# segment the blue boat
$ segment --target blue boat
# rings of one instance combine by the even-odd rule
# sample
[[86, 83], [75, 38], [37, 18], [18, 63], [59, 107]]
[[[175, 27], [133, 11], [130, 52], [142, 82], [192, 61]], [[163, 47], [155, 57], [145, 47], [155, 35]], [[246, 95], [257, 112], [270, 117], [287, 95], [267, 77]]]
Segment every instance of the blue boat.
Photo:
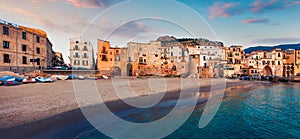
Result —
[[53, 82], [53, 80], [49, 78], [40, 77], [36, 77], [36, 81], [39, 82], [44, 83], [48, 83]]
[[9, 80], [13, 80], [13, 79], [18, 82], [22, 82], [24, 78], [13, 76], [4, 76], [0, 78], [0, 81], [5, 82]]
[[4, 82], [4, 85], [7, 86], [12, 86], [19, 85], [19, 82], [14, 80], [8, 80]]

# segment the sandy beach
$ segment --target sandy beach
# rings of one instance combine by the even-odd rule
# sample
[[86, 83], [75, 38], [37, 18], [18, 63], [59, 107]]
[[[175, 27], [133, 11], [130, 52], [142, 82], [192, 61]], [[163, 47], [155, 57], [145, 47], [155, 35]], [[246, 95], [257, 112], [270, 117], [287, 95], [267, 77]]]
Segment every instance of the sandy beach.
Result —
[[[118, 100], [118, 95], [114, 94], [115, 90], [112, 84], [112, 80], [99, 80], [95, 81], [89, 80], [78, 81], [80, 80], [73, 81], [70, 80], [66, 81], [58, 81], [53, 83], [45, 84], [40, 83], [34, 84], [27, 84], [10, 87], [0, 86], [0, 133], [7, 137], [11, 137], [14, 133], [14, 131], [21, 131], [29, 135], [41, 130], [45, 130], [70, 124], [75, 121], [84, 120], [84, 117], [80, 111], [78, 102], [80, 102], [80, 107], [87, 107], [101, 104], [101, 102], [96, 101], [95, 97], [88, 93], [91, 88], [91, 83], [98, 87], [98, 90], [105, 101], [112, 106], [112, 110], [117, 111], [128, 108], [128, 106], [121, 105], [121, 104]], [[149, 80], [145, 79], [129, 79], [131, 89], [135, 92], [137, 96], [126, 96], [122, 99], [136, 99], [140, 96], [145, 96], [158, 93], [166, 88], [167, 95], [162, 100], [174, 99], [178, 97], [178, 92], [181, 88], [180, 79], [176, 78], [172, 79], [162, 79], [166, 82], [167, 86], [158, 86], [158, 89], [153, 89], [154, 84], [149, 88]], [[250, 88], [254, 85], [260, 83], [235, 80], [215, 79], [202, 79], [198, 85], [194, 85], [184, 84], [183, 89], [196, 88], [200, 88], [200, 93], [202, 98], [207, 98], [209, 95], [211, 85], [226, 82], [226, 91], [230, 91], [236, 89], [241, 89]], [[86, 91], [84, 97], [79, 99], [76, 96], [74, 89], [78, 85], [82, 85], [81, 89]], [[197, 92], [190, 92], [187, 96], [192, 96]], [[118, 79], [118, 81], [128, 81], [125, 79]], [[196, 79], [188, 79], [194, 81]]]

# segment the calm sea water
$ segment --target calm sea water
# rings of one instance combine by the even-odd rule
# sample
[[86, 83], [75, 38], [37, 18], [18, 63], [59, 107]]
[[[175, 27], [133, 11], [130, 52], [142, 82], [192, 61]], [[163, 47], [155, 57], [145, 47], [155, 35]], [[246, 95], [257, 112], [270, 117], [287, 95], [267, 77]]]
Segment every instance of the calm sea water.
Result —
[[[198, 128], [198, 124], [203, 110], [203, 106], [197, 106], [191, 117], [187, 121], [186, 123], [173, 133], [165, 138], [241, 138], [300, 138], [300, 84], [270, 84], [245, 93], [237, 93], [225, 98], [213, 120], [203, 129]], [[57, 137], [62, 136], [62, 137], [81, 138], [108, 138], [93, 128], [87, 123], [80, 123], [81, 126], [75, 126], [67, 128], [62, 131], [52, 134]], [[131, 120], [140, 119], [142, 115], [138, 115], [135, 117], [130, 117]], [[161, 111], [156, 109], [155, 114], [152, 112], [155, 116], [158, 113], [164, 113], [163, 108]]]

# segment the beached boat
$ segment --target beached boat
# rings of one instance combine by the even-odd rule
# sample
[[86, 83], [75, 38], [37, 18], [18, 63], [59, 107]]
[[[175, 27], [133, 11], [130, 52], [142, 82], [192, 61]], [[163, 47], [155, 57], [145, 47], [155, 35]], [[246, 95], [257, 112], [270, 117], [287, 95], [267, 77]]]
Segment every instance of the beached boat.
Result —
[[22, 82], [25, 84], [32, 83], [36, 83], [37, 82], [35, 78], [29, 78], [31, 77], [27, 78], [24, 78]]
[[90, 76], [88, 77], [87, 78], [87, 79], [94, 80], [98, 80], [98, 78], [94, 76]]
[[4, 82], [9, 81], [13, 81], [22, 82], [24, 78], [13, 76], [4, 76], [0, 78], [0, 81]]
[[294, 78], [293, 77], [293, 82], [300, 82], [300, 74], [298, 72]]
[[79, 80], [84, 80], [86, 78], [84, 76], [80, 75], [78, 77]]
[[73, 74], [69, 74], [68, 77], [68, 79], [72, 80], [78, 78], [78, 77]]
[[104, 75], [102, 75], [101, 78], [104, 79], [108, 79], [110, 78]]
[[12, 86], [19, 85], [19, 82], [15, 80], [17, 79], [13, 78], [11, 79], [9, 79], [6, 81], [4, 83], [5, 86]]
[[68, 78], [68, 76], [62, 75], [54, 75], [50, 77], [53, 78], [57, 78], [59, 80], [67, 80]]
[[36, 81], [43, 83], [53, 82], [54, 81], [49, 78], [39, 77], [34, 78], [36, 79]]

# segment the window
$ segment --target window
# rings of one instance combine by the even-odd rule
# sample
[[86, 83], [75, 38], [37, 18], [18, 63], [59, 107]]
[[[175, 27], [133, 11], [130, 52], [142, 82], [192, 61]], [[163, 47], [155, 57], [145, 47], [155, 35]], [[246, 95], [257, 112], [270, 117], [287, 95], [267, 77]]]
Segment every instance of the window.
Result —
[[40, 54], [40, 48], [36, 48], [36, 53], [39, 54]]
[[26, 32], [22, 32], [22, 39], [26, 40], [27, 39]]
[[79, 49], [78, 45], [75, 45], [74, 50], [79, 50]]
[[80, 65], [80, 61], [78, 60], [74, 60], [74, 65]]
[[27, 57], [23, 56], [22, 59], [22, 64], [27, 64]]
[[87, 42], [84, 42], [84, 44], [87, 44]]
[[25, 52], [27, 51], [27, 46], [26, 45], [22, 45], [22, 51]]
[[115, 59], [115, 61], [120, 61], [120, 57], [118, 56], [116, 56]]
[[3, 56], [5, 57], [3, 59], [5, 60], [2, 62], [6, 63], [10, 63], [10, 59], [8, 54], [4, 54]]
[[278, 65], [281, 65], [281, 63], [282, 62], [278, 61]]
[[36, 42], [39, 43], [40, 43], [40, 37], [38, 36], [36, 36]]
[[171, 56], [173, 56], [173, 52], [171, 52]]
[[80, 41], [76, 41], [76, 44], [80, 43], [78, 42]]
[[5, 35], [9, 35], [9, 28], [7, 27], [3, 27], [3, 34]]
[[84, 58], [88, 58], [87, 53], [84, 53], [84, 57], [83, 55]]
[[88, 50], [86, 45], [85, 47], [84, 45], [84, 50], [87, 51]]
[[74, 57], [79, 58], [79, 54], [76, 52]]
[[88, 61], [82, 60], [84, 61], [82, 61], [84, 66], [88, 66]]
[[8, 49], [9, 49], [9, 42], [7, 41], [3, 41], [3, 48]]
[[77, 60], [74, 60], [74, 65], [80, 65], [79, 61], [80, 62], [81, 61]]
[[278, 53], [278, 57], [281, 57], [281, 53]]

